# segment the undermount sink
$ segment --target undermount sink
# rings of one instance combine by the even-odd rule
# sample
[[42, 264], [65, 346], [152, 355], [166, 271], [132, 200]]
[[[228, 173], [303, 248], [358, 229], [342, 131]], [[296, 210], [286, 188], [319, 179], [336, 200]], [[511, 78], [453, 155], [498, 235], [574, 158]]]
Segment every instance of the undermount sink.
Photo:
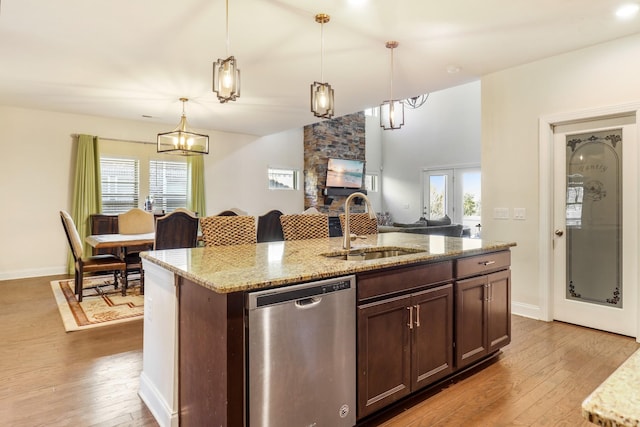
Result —
[[322, 254], [325, 256], [331, 258], [352, 261], [357, 261], [378, 259], [401, 256], [425, 252], [424, 250], [414, 249], [396, 249], [382, 248], [384, 249], [362, 250], [357, 250], [346, 253], [342, 252], [338, 253]]

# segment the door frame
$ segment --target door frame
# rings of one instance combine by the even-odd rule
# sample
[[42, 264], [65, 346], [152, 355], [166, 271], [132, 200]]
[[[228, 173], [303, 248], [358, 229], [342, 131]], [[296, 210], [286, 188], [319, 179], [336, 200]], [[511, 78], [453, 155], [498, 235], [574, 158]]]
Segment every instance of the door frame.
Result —
[[[554, 190], [553, 174], [554, 168], [554, 126], [574, 122], [624, 115], [635, 115], [636, 125], [636, 144], [640, 138], [640, 103], [631, 103], [543, 116], [539, 119], [539, 239], [539, 268], [540, 284], [539, 293], [540, 309], [539, 318], [545, 321], [553, 321], [553, 275], [554, 269], [553, 252], [554, 202], [553, 204]], [[640, 309], [636, 317], [636, 341], [640, 342]], [[640, 308], [640, 291], [635, 304]], [[640, 166], [640, 157], [636, 162]], [[640, 276], [638, 280], [640, 284]]]

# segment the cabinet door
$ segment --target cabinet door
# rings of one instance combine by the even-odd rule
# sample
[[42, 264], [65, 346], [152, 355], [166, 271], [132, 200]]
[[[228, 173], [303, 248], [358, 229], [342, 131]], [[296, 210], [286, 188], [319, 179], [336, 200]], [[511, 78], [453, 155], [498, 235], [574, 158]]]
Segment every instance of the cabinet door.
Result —
[[480, 359], [488, 353], [487, 344], [487, 312], [486, 308], [487, 286], [487, 276], [481, 276], [470, 279], [461, 280], [456, 283], [456, 366], [459, 369]]
[[453, 371], [453, 284], [447, 285], [413, 294], [411, 303], [414, 309], [414, 324], [412, 332], [412, 391], [416, 390], [446, 376]]
[[411, 300], [410, 296], [404, 296], [364, 305], [358, 307], [358, 372], [357, 376], [358, 386], [358, 418], [365, 416], [389, 404], [410, 393], [410, 331], [408, 326], [410, 322], [409, 309]]
[[488, 275], [488, 352], [490, 353], [510, 343], [511, 329], [511, 312], [510, 295], [511, 279], [510, 270], [506, 270]]

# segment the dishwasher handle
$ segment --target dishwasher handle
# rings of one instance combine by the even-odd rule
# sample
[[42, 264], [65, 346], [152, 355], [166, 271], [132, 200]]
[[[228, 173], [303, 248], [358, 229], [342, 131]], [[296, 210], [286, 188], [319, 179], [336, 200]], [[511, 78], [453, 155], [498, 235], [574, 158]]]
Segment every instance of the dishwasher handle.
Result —
[[308, 297], [310, 298], [305, 298], [295, 301], [295, 304], [296, 308], [301, 309], [306, 309], [311, 308], [317, 305], [322, 301], [322, 297]]

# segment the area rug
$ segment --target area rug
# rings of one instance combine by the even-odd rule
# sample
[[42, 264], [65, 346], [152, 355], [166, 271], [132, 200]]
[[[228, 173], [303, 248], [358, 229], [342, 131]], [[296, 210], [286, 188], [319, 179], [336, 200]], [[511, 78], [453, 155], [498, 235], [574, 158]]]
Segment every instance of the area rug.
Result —
[[143, 306], [144, 300], [144, 295], [140, 295], [140, 286], [132, 286], [128, 287], [126, 296], [122, 296], [120, 288], [114, 289], [113, 285], [107, 285], [113, 280], [112, 276], [85, 278], [83, 299], [81, 303], [78, 302], [74, 293], [74, 279], [51, 281], [52, 289], [66, 332], [75, 331], [142, 319], [144, 312]]

